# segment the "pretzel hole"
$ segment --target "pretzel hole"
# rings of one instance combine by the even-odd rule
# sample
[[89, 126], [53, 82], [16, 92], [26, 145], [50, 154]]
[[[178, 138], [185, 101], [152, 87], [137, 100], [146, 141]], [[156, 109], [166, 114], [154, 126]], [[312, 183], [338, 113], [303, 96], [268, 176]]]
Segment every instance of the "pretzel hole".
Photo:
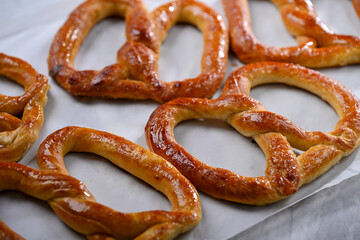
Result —
[[171, 211], [171, 205], [166, 196], [156, 190], [145, 182], [113, 164], [108, 160], [97, 155], [86, 153], [70, 153], [65, 156], [64, 161], [70, 175], [82, 181], [93, 195], [98, 203], [105, 205], [121, 212], [137, 212], [153, 210], [167, 210]]
[[99, 70], [105, 67], [116, 63], [117, 52], [122, 45], [126, 42], [126, 32], [125, 27], [126, 27], [124, 19], [119, 17], [110, 17], [101, 21], [94, 26], [89, 33], [85, 39], [83, 43], [75, 60], [74, 65], [76, 69], [81, 70], [92, 69]]
[[[61, 239], [74, 239], [77, 235], [80, 240], [82, 236], [72, 230], [61, 221], [46, 202], [16, 191], [0, 192], [0, 219], [13, 231], [27, 239], [42, 239], [46, 236], [61, 236]], [[34, 229], [39, 229], [39, 225], [42, 231], [34, 231]]]
[[238, 174], [251, 177], [256, 176], [264, 176], [266, 165], [266, 159], [261, 149], [256, 143], [252, 141], [252, 138], [244, 137], [224, 121], [212, 119], [201, 119], [197, 120], [188, 120], [181, 123], [175, 127], [174, 132], [176, 141], [190, 153], [201, 161], [213, 167], [218, 167], [227, 169]]
[[[2, 75], [0, 75], [0, 94], [8, 96], [19, 96], [25, 93], [25, 91], [22, 85], [11, 79]], [[1, 98], [0, 96], [0, 100], [1, 102]]]
[[339, 119], [334, 109], [326, 102], [316, 95], [301, 89], [280, 84], [266, 84], [268, 85], [257, 86], [251, 90], [250, 95], [261, 102], [266, 108], [268, 110], [272, 112], [283, 116], [298, 126], [306, 131], [316, 131], [329, 132], [333, 130]]
[[266, 0], [262, 0], [252, 1], [248, 1], [250, 12], [252, 25], [254, 34], [259, 41], [266, 45], [271, 46], [276, 46], [280, 47], [289, 46], [296, 46], [298, 45], [296, 40], [287, 30], [285, 26], [282, 21], [281, 16], [277, 7], [270, 1]]
[[201, 32], [190, 24], [178, 23], [171, 28], [166, 39], [162, 44], [160, 48], [161, 52], [159, 60], [159, 75], [161, 80], [167, 82], [190, 78], [198, 76], [201, 72], [201, 61], [203, 46], [203, 38]]

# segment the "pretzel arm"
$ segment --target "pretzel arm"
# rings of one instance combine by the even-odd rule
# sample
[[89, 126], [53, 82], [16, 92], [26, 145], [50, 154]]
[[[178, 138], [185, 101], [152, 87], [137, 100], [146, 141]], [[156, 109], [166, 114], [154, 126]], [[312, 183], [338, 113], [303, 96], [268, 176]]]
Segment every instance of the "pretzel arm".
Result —
[[[0, 161], [18, 161], [22, 157], [35, 141], [38, 137], [43, 121], [44, 116], [43, 109], [47, 100], [47, 92], [50, 87], [45, 76], [36, 72], [28, 63], [20, 59], [0, 53], [0, 74], [7, 76], [8, 78], [17, 82], [25, 87], [25, 93], [20, 96], [10, 97], [11, 96], [0, 95], [0, 146]], [[17, 118], [21, 115], [21, 120]]]
[[296, 63], [307, 67], [316, 68], [347, 65], [348, 64], [356, 64], [360, 62], [360, 37], [342, 35], [333, 33], [325, 24], [320, 21], [310, 1], [304, 0], [288, 1], [290, 0], [273, 0], [281, 12], [283, 20], [289, 32], [298, 38], [299, 46], [283, 47], [266, 46], [259, 41], [254, 35], [252, 30], [248, 0], [222, 0], [226, 15], [229, 21], [231, 45], [232, 49], [240, 60], [246, 63], [264, 61], [275, 61]]
[[[254, 63], [238, 69], [230, 75], [223, 89], [223, 95], [245, 94], [249, 94], [251, 88], [259, 85], [271, 83], [279, 83], [297, 87], [308, 91], [320, 97], [331, 105], [337, 113], [339, 117], [339, 120], [335, 127], [335, 133], [337, 131], [349, 136], [353, 136], [351, 141], [356, 141], [355, 146], [359, 144], [358, 136], [360, 136], [360, 123], [358, 119], [360, 118], [360, 102], [356, 95], [344, 86], [340, 84], [336, 81], [316, 71], [293, 64], [270, 62]], [[350, 129], [354, 134], [347, 133]], [[336, 135], [341, 135], [340, 133]]]
[[[50, 202], [50, 204], [55, 213], [69, 226], [79, 232], [85, 235], [92, 235], [98, 233], [106, 234], [120, 238], [132, 238], [148, 231], [151, 231], [151, 227], [164, 224], [173, 223], [177, 224], [178, 229], [169, 229], [171, 230], [180, 233], [187, 229], [182, 226], [186, 221], [193, 221], [190, 216], [181, 212], [161, 211], [150, 211], [134, 213], [122, 213], [93, 201], [87, 200], [81, 200], [69, 198], [55, 200]], [[76, 208], [72, 206], [77, 206]], [[161, 234], [166, 234], [165, 232]]]
[[280, 115], [266, 111], [249, 111], [237, 114], [228, 119], [229, 123], [242, 134], [246, 136], [252, 137], [256, 135], [271, 132], [276, 132], [280, 133], [286, 137], [290, 144], [292, 146], [300, 150], [305, 151], [309, 149], [310, 147], [321, 144], [326, 145], [332, 145], [345, 152], [353, 149], [355, 143], [352, 141], [347, 141], [340, 137], [316, 131], [317, 132], [308, 132], [302, 129], [284, 117]]
[[19, 59], [9, 56], [3, 53], [0, 53], [0, 75], [6, 76], [8, 78], [15, 81], [21, 85], [23, 85], [26, 91], [33, 83], [37, 82], [37, 76], [38, 74], [35, 69], [32, 68], [32, 66]]
[[127, 68], [119, 64], [113, 64], [100, 71], [92, 71], [88, 70], [84, 71], [76, 71], [67, 67], [63, 67], [57, 72], [53, 71], [53, 76], [55, 76], [59, 79], [60, 83], [66, 90], [75, 95], [80, 96], [86, 96], [110, 98], [123, 98], [130, 97], [133, 93], [137, 93], [138, 99], [148, 99], [151, 93], [145, 83], [140, 81], [130, 79], [130, 76]]
[[179, 22], [191, 24], [199, 29], [203, 36], [204, 44], [201, 61], [201, 73], [197, 77], [168, 82], [162, 82], [158, 87], [162, 90], [159, 93], [164, 102], [180, 97], [195, 97], [205, 98], [209, 97], [216, 91], [220, 84], [226, 71], [228, 50], [228, 43], [229, 41], [226, 26], [221, 16], [214, 10], [202, 3], [192, 0], [177, 0], [161, 6], [152, 12], [153, 18], [158, 30], [159, 40], [164, 41], [168, 32], [172, 26]]
[[13, 130], [19, 127], [21, 123], [21, 121], [20, 119], [9, 114], [5, 112], [0, 112], [0, 132], [5, 131]]
[[287, 29], [290, 33], [296, 37], [303, 36], [312, 37], [310, 38], [316, 39], [317, 45], [320, 47], [329, 47], [335, 45], [345, 45], [352, 46], [356, 48], [360, 47], [360, 38], [353, 36], [340, 35], [336, 34], [332, 31], [315, 15], [310, 15], [308, 9], [304, 10], [293, 5], [289, 4], [283, 6], [279, 6], [280, 12], [284, 23]]
[[[177, 229], [170, 228], [171, 232], [164, 232], [160, 235], [168, 236], [167, 235], [175, 236], [179, 233], [187, 231], [195, 226], [201, 218], [201, 212], [200, 203], [195, 190], [189, 182], [172, 166], [169, 163], [158, 156], [120, 137], [111, 134], [90, 129], [74, 127], [67, 127], [54, 133], [47, 138], [40, 147], [38, 155], [38, 162], [39, 168], [51, 172], [64, 174], [68, 174], [62, 159], [65, 154], [71, 151], [80, 152], [90, 152], [106, 158], [113, 162], [116, 165], [145, 181], [166, 195], [170, 201], [173, 207], [172, 211], [151, 211], [136, 213], [120, 213], [99, 204], [93, 201], [80, 201], [77, 199], [68, 198], [56, 199], [51, 205], [55, 211], [63, 221], [73, 228], [80, 232], [91, 236], [98, 233], [119, 237], [133, 238], [152, 226], [171, 222], [176, 223]], [[74, 209], [71, 207], [80, 205], [84, 207]]]
[[[260, 146], [271, 163], [267, 165], [266, 177], [244, 177], [225, 169], [211, 167], [201, 162], [186, 151], [181, 145], [177, 143], [174, 137], [173, 129], [178, 123], [187, 119], [197, 118], [208, 118], [225, 119], [233, 114], [231, 113], [241, 108], [240, 99], [244, 100], [244, 96], [229, 96], [227, 97], [214, 100], [194, 99], [177, 99], [159, 107], [151, 116], [146, 127], [146, 136], [149, 147], [158, 154], [168, 160], [182, 172], [198, 189], [207, 193], [212, 196], [222, 199], [249, 204], [256, 204], [260, 205], [275, 201], [284, 197], [297, 189], [298, 183], [295, 173], [284, 172], [284, 176], [289, 177], [280, 179], [292, 179], [280, 183], [279, 178], [273, 175], [275, 169], [286, 162], [296, 165], [294, 153], [289, 155], [291, 147], [281, 135], [270, 133], [262, 138], [258, 138]], [[269, 150], [277, 148], [274, 146], [283, 146], [283, 151], [278, 155]], [[246, 107], [242, 105], [242, 110], [249, 109], [251, 104]], [[278, 159], [277, 165], [270, 159]], [[285, 191], [284, 184], [289, 191]], [[251, 107], [260, 107], [256, 105]]]
[[7, 132], [1, 133], [7, 136], [5, 142], [7, 143], [6, 148], [0, 148], [0, 162], [3, 158], [4, 161], [16, 161], [20, 159], [27, 151], [36, 140], [38, 137], [41, 127], [43, 123], [44, 113], [43, 109], [46, 103], [47, 99], [46, 95], [50, 85], [47, 84], [47, 78], [43, 76], [38, 76], [42, 79], [39, 80], [39, 87], [36, 94], [27, 104], [25, 108], [23, 113], [22, 122], [17, 129]]
[[9, 114], [18, 116], [22, 114], [24, 108], [27, 103], [36, 93], [38, 89], [43, 83], [38, 79], [42, 77], [27, 63], [19, 59], [12, 57], [6, 55], [0, 52], [0, 75], [4, 76], [18, 83], [24, 87], [25, 93], [19, 96], [8, 96], [0, 94], [0, 111], [9, 113]]
[[0, 145], [8, 145], [12, 143], [16, 137], [19, 131], [19, 129], [18, 129], [21, 125], [22, 121], [16, 117], [13, 116], [5, 112], [1, 112], [0, 115]]
[[56, 67], [61, 66], [67, 66], [71, 67], [73, 64], [80, 47], [86, 36], [95, 24], [107, 17], [113, 15], [124, 17], [127, 10], [133, 5], [137, 4], [139, 1], [133, 1], [133, 4], [128, 1], [115, 1], [107, 0], [105, 1], [88, 1], [84, 3], [71, 13], [68, 19], [60, 29], [55, 38], [51, 47], [48, 62], [50, 71]]

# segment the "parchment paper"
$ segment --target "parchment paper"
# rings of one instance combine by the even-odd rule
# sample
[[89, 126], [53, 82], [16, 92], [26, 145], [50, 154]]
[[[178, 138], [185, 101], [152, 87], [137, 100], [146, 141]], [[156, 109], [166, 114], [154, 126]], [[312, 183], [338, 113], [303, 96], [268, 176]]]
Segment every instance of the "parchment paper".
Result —
[[[51, 133], [63, 127], [72, 125], [93, 128], [110, 132], [124, 137], [147, 148], [144, 133], [144, 128], [149, 116], [159, 104], [151, 101], [109, 100], [80, 97], [74, 97], [61, 88], [54, 80], [50, 79], [51, 89], [48, 94], [48, 102], [45, 109], [45, 121], [38, 140], [20, 162], [37, 169], [36, 155], [39, 144]], [[70, 12], [82, 1], [76, 0], [1, 0], [0, 17], [0, 52], [27, 60], [38, 72], [48, 75], [46, 60], [50, 45], [55, 34]], [[350, 177], [358, 174], [360, 169], [360, 157], [357, 150], [314, 182], [301, 188], [297, 193], [285, 200], [263, 207], [246, 206], [214, 199], [200, 192], [203, 211], [203, 218], [200, 224], [190, 232], [182, 235], [179, 239], [228, 239], [279, 211], [320, 190], [334, 185]], [[71, 175], [83, 181], [99, 202], [120, 211], [130, 212], [160, 209], [171, 210], [170, 204], [164, 196], [146, 184], [113, 165], [105, 159], [89, 154], [70, 153], [65, 158], [65, 163]], [[240, 174], [250, 176], [262, 176], [265, 168], [265, 159], [259, 147], [249, 139], [242, 136], [224, 122], [206, 120], [204, 121], [190, 121], [180, 124], [175, 130], [176, 139], [191, 153], [204, 162], [214, 166], [227, 168]], [[61, 222], [46, 203], [16, 192], [2, 192], [0, 199], [0, 218], [14, 230], [27, 239], [85, 239]], [[270, 110], [283, 115], [304, 129], [311, 131], [318, 130], [327, 132], [332, 130], [338, 119], [334, 110], [319, 98], [304, 91], [280, 85], [256, 87], [250, 95], [259, 100]], [[170, 81], [193, 77], [200, 73], [200, 60], [203, 46], [201, 33], [190, 25], [176, 25], [170, 32], [168, 37], [161, 48], [160, 75], [163, 80]], [[117, 51], [125, 41], [123, 20], [112, 18], [99, 23], [87, 37], [77, 57], [75, 67], [79, 69], [100, 69], [115, 62]], [[282, 23], [276, 7], [266, 0], [249, 0], [255, 35], [266, 44], [280, 46], [295, 45], [295, 41], [286, 30]], [[351, 1], [325, 0], [313, 0], [319, 15], [335, 32], [360, 36], [360, 22], [351, 5]], [[321, 70], [321, 72], [339, 81], [359, 95], [360, 91], [359, 83], [360, 69], [358, 65]], [[20, 95], [23, 91], [22, 87], [1, 76], [0, 93], [8, 95]], [[227, 75], [238, 67], [243, 65], [230, 53]], [[203, 0], [224, 16], [220, 0]], [[168, 1], [145, 0], [146, 4], [150, 10]], [[220, 89], [214, 97], [220, 96]]]

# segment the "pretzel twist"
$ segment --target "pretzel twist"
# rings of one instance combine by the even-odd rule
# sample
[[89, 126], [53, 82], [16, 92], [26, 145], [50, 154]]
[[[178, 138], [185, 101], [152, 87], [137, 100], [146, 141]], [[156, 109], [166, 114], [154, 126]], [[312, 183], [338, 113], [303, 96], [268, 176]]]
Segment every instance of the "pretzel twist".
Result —
[[[49, 88], [47, 78], [43, 75], [39, 74], [27, 63], [17, 58], [11, 57], [4, 54], [0, 53], [0, 74], [9, 78], [24, 86], [26, 92], [20, 96], [12, 96], [0, 95], [0, 161], [19, 161], [36, 140], [38, 136], [43, 123], [44, 114], [43, 109], [47, 100], [47, 96], [46, 94]], [[21, 119], [17, 118], [22, 115]]]
[[[267, 46], [261, 43], [254, 35], [252, 29], [249, 9], [247, 0], [222, 0], [229, 23], [231, 44], [232, 49], [240, 60], [246, 63], [261, 61], [276, 61], [296, 63], [307, 67], [318, 68], [347, 65], [360, 63], [360, 38], [355, 36], [340, 35], [333, 32], [321, 21], [317, 15], [314, 7], [309, 0], [271, 0], [276, 5], [281, 13], [282, 19], [287, 29], [292, 35], [296, 37], [299, 45], [292, 47], [281, 47]], [[360, 7], [360, 3], [355, 2], [359, 0], [353, 0], [354, 6]]]
[[[262, 62], [247, 65], [237, 70], [230, 75], [226, 83], [221, 97], [214, 99], [180, 98], [169, 102], [157, 108], [152, 114], [146, 126], [146, 136], [148, 145], [151, 150], [168, 160], [200, 190], [214, 197], [240, 203], [260, 205], [276, 201], [295, 193], [300, 186], [313, 180], [325, 172], [343, 157], [351, 153], [360, 143], [360, 103], [358, 98], [349, 90], [336, 81], [329, 78], [318, 72], [293, 64], [270, 62]], [[204, 118], [218, 119], [226, 121], [244, 136], [251, 137], [256, 141], [263, 151], [267, 159], [265, 176], [255, 177], [245, 177], [221, 168], [214, 168], [203, 163], [189, 153], [175, 140], [173, 130], [176, 125], [182, 121], [190, 119], [201, 119]], [[321, 97], [335, 109], [340, 119], [336, 125], [334, 131], [327, 133], [305, 131], [284, 117], [266, 110], [262, 104], [248, 96], [251, 87], [268, 83], [281, 83], [301, 88]], [[302, 155], [296, 156], [292, 148], [296, 148], [305, 151]]]
[[[227, 64], [228, 42], [227, 30], [224, 22], [220, 15], [210, 8], [203, 4], [192, 0], [176, 0], [155, 9], [152, 13], [148, 13], [141, 0], [130, 1], [126, 0], [88, 0], [72, 12], [68, 19], [56, 35], [50, 50], [48, 61], [50, 75], [58, 81], [61, 86], [74, 95], [111, 98], [152, 99], [161, 103], [179, 97], [210, 97], [218, 88], [225, 74]], [[201, 63], [202, 72], [199, 76], [181, 81], [165, 82], [160, 80], [158, 70], [158, 63], [161, 42], [165, 40], [168, 30], [177, 22], [185, 22], [196, 26], [202, 31], [204, 38], [204, 45]], [[99, 71], [90, 70], [82, 71], [76, 71], [73, 66], [76, 55], [83, 41], [87, 34], [95, 24], [105, 18], [113, 15], [120, 16], [125, 16], [127, 41], [119, 50], [117, 56], [117, 63], [106, 67]]]
[[[9, 189], [20, 191], [37, 198], [48, 202], [57, 215], [71, 228], [85, 235], [90, 239], [134, 238], [139, 239], [172, 239], [181, 233], [189, 230], [196, 226], [201, 218], [201, 211], [200, 200], [196, 190], [187, 179], [180, 174], [172, 165], [157, 155], [123, 138], [108, 133], [85, 128], [73, 127], [66, 127], [55, 132], [46, 138], [39, 148], [38, 157], [38, 163], [40, 171], [17, 163], [0, 162], [0, 191]], [[68, 174], [63, 161], [63, 156], [71, 151], [93, 153], [108, 159], [119, 167], [138, 177], [166, 195], [172, 205], [172, 211], [150, 211], [135, 213], [122, 213], [97, 203], [92, 195], [81, 182]]]

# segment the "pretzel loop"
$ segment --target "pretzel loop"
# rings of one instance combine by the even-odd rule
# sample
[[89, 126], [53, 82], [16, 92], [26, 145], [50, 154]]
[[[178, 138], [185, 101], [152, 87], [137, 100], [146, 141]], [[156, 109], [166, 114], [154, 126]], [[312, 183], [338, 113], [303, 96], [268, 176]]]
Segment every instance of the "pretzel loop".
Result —
[[[182, 98], [171, 101], [157, 108], [150, 117], [146, 127], [146, 137], [149, 148], [172, 163], [176, 167], [200, 190], [214, 197], [241, 203], [261, 205], [276, 201], [295, 193], [300, 186], [313, 180], [325, 172], [343, 157], [351, 153], [360, 143], [360, 111], [359, 99], [349, 90], [337, 82], [315, 71], [292, 64], [272, 62], [249, 64], [233, 72], [229, 77], [224, 87], [222, 96], [217, 99], [206, 100], [193, 98]], [[211, 167], [201, 162], [189, 153], [175, 141], [173, 129], [179, 122], [189, 119], [200, 119], [209, 118], [225, 120], [241, 134], [253, 138], [263, 150], [267, 160], [265, 176], [257, 177], [244, 177], [225, 169]], [[333, 131], [329, 133], [315, 132], [308, 132], [302, 129], [284, 117], [267, 111], [260, 103], [248, 96], [251, 87], [267, 83], [280, 83], [298, 87], [311, 92], [321, 97], [331, 105], [337, 112], [340, 118]], [[297, 157], [291, 147], [306, 151]]]
[[[311, 2], [307, 0], [297, 0], [293, 1], [287, 0], [271, 0], [278, 7], [285, 25], [288, 31], [297, 38], [299, 45], [294, 47], [282, 47], [266, 46], [259, 41], [254, 35], [251, 28], [251, 22], [248, 4], [248, 0], [222, 0], [229, 23], [230, 31], [231, 47], [241, 61], [246, 63], [262, 61], [276, 61], [296, 63], [307, 67], [316, 68], [347, 65], [360, 63], [360, 37], [336, 34], [332, 31], [319, 19]], [[357, 6], [354, 0], [354, 6]]]
[[[0, 163], [0, 191], [10, 189], [17, 190], [40, 199], [47, 201], [55, 212], [68, 226], [92, 239], [109, 237], [124, 238], [149, 239], [157, 238], [162, 239], [173, 238], [179, 234], [195, 227], [201, 219], [201, 210], [199, 197], [195, 189], [188, 180], [183, 177], [174, 167], [162, 158], [135, 144], [120, 137], [111, 134], [90, 129], [75, 127], [66, 127], [48, 136], [39, 148], [38, 159], [39, 171], [20, 164], [10, 163]], [[150, 211], [135, 213], [122, 213], [97, 203], [92, 195], [80, 181], [68, 175], [63, 160], [63, 156], [70, 151], [95, 153], [108, 159], [118, 166], [145, 181], [166, 195], [172, 204], [172, 211]]]
[[[150, 14], [140, 0], [135, 1], [121, 0], [89, 0], [76, 8], [56, 35], [50, 50], [48, 61], [50, 75], [58, 81], [66, 90], [75, 95], [112, 98], [151, 99], [162, 103], [181, 96], [210, 97], [218, 88], [225, 74], [227, 62], [228, 42], [227, 30], [224, 22], [220, 15], [210, 8], [203, 4], [192, 0], [177, 0], [159, 7]], [[160, 46], [170, 28], [178, 21], [189, 23], [198, 27], [204, 35], [204, 47], [201, 63], [202, 73], [197, 77], [180, 81], [166, 82], [160, 80], [158, 72], [158, 62], [160, 51]], [[96, 23], [111, 15], [125, 16], [127, 41], [119, 50], [117, 56], [117, 63], [106, 67], [99, 71], [88, 70], [84, 71], [76, 71], [72, 66], [79, 48], [87, 34]]]
[[[19, 96], [12, 96], [0, 95], [0, 161], [17, 161], [21, 159], [37, 138], [43, 122], [43, 109], [47, 100], [46, 94], [49, 88], [48, 82], [46, 77], [38, 73], [27, 63], [19, 59], [5, 55], [0, 53], [0, 74], [9, 78], [24, 86], [25, 90], [25, 93]], [[21, 119], [17, 118], [21, 116]]]

